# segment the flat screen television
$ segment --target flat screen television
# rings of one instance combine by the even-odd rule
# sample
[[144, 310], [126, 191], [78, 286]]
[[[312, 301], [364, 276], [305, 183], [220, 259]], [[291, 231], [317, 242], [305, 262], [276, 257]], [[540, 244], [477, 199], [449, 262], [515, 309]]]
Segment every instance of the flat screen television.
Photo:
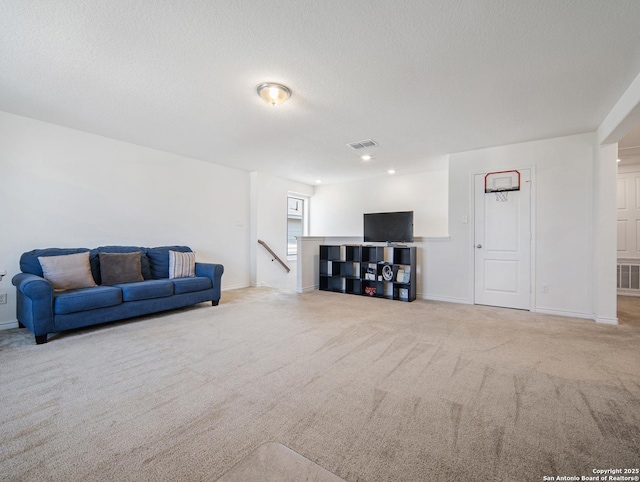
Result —
[[364, 242], [413, 242], [413, 211], [407, 211], [403, 212], [375, 213], [364, 214]]

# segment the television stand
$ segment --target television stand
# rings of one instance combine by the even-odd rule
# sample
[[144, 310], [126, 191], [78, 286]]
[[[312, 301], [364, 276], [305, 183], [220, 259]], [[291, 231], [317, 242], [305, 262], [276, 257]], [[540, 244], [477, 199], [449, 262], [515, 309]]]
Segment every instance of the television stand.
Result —
[[319, 256], [319, 290], [328, 291], [410, 302], [416, 300], [416, 246], [389, 244], [385, 246], [361, 245], [321, 245]]

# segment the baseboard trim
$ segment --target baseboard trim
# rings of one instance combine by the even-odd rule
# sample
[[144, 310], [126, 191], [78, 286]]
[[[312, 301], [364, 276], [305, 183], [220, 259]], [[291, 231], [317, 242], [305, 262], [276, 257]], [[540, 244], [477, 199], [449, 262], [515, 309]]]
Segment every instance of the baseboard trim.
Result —
[[227, 291], [245, 288], [247, 288], [251, 286], [248, 284], [236, 284], [238, 285], [224, 286], [221, 290], [222, 292]]
[[622, 296], [640, 297], [640, 292], [636, 291], [626, 291], [618, 288], [617, 295]]
[[18, 328], [18, 323], [17, 318], [16, 320], [12, 320], [8, 321], [0, 322], [0, 330], [6, 330], [16, 328]]
[[613, 325], [619, 325], [618, 318], [599, 317], [595, 318], [596, 323], [599, 323]]
[[457, 298], [442, 296], [435, 296], [431, 295], [417, 294], [418, 298], [425, 300], [432, 301], [439, 301], [453, 303], [470, 305], [474, 303], [470, 299]]
[[311, 292], [317, 290], [319, 287], [319, 285], [315, 285], [311, 286], [305, 287], [301, 289], [296, 289], [296, 291], [299, 295], [300, 294]]
[[558, 316], [571, 317], [585, 319], [594, 320], [594, 314], [575, 312], [561, 310], [557, 310], [542, 308], [536, 308], [530, 311], [543, 314], [555, 315]]

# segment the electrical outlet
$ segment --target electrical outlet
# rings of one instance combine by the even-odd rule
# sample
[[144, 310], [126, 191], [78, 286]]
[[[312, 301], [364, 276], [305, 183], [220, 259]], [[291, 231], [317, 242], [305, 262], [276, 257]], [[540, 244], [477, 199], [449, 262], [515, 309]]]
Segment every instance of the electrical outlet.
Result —
[[0, 304], [6, 304], [7, 302], [7, 293], [0, 293]]
[[549, 285], [547, 284], [542, 284], [542, 293], [549, 293]]

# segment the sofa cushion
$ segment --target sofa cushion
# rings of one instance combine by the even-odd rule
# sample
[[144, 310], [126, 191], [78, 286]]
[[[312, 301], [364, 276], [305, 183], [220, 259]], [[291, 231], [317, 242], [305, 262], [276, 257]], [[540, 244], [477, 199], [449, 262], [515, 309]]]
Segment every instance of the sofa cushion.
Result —
[[142, 282], [121, 284], [115, 285], [115, 287], [122, 289], [122, 298], [125, 302], [172, 296], [174, 293], [174, 288], [172, 282], [169, 280], [147, 280]]
[[113, 285], [127, 283], [139, 282], [144, 281], [141, 271], [141, 252], [123, 253], [111, 253], [99, 252], [101, 280], [102, 285]]
[[[97, 268], [98, 273], [95, 277], [97, 282], [101, 285], [101, 279], [99, 267], [99, 253], [126, 253], [139, 252], [141, 256], [141, 271], [144, 280], [153, 279], [150, 268], [149, 259], [147, 256], [147, 248], [136, 246], [119, 246], [102, 246], [92, 250], [91, 262], [92, 260], [92, 269]], [[95, 267], [94, 264], [94, 252], [95, 254]]]
[[38, 259], [41, 265], [44, 278], [48, 280], [56, 291], [69, 290], [92, 287], [97, 286], [92, 275], [89, 260], [89, 251], [79, 253], [54, 256], [40, 256]]
[[163, 247], [147, 248], [147, 255], [149, 259], [152, 278], [156, 279], [169, 278], [169, 251], [186, 252], [191, 252], [192, 250], [186, 246], [165, 246]]
[[212, 288], [212, 282], [210, 278], [206, 277], [187, 277], [185, 278], [177, 278], [172, 280], [174, 287], [174, 291], [175, 295], [180, 294], [194, 292], [210, 289]]
[[193, 277], [195, 276], [195, 253], [191, 252], [181, 252], [170, 250], [169, 253], [169, 278], [172, 279], [176, 278]]
[[74, 254], [84, 252], [89, 252], [89, 249], [85, 248], [46, 248], [44, 249], [38, 249], [23, 253], [20, 259], [20, 270], [24, 273], [32, 274], [43, 277], [42, 267], [37, 257], [44, 257]]
[[117, 305], [122, 302], [122, 293], [120, 289], [114, 287], [104, 286], [97, 286], [95, 287], [54, 293], [54, 312], [56, 315], [61, 314], [66, 314], [101, 308]]

